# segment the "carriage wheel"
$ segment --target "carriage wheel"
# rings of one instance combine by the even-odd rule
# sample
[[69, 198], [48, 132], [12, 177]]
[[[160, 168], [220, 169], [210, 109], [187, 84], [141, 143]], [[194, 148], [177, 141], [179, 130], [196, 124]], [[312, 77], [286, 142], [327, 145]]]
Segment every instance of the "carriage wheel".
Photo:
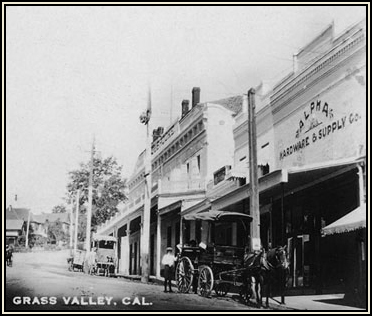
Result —
[[178, 291], [181, 293], [188, 293], [192, 284], [193, 280], [193, 273], [194, 269], [193, 265], [191, 261], [188, 257], [182, 257], [178, 263], [176, 269], [176, 279]]
[[209, 266], [202, 266], [200, 269], [199, 273], [198, 284], [198, 292], [201, 296], [205, 297], [209, 297], [211, 294], [213, 288], [214, 282], [213, 272]]
[[218, 296], [222, 297], [226, 296], [230, 288], [230, 284], [226, 283], [220, 283], [215, 285], [215, 288], [214, 288], [217, 295]]

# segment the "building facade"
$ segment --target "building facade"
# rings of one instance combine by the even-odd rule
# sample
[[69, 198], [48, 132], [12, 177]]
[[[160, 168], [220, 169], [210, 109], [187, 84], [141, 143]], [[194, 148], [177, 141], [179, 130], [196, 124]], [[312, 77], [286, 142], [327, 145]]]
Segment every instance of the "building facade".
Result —
[[[365, 21], [361, 21], [335, 38], [332, 24], [294, 56], [294, 70], [270, 90], [263, 84], [257, 88], [256, 109], [258, 163], [259, 167], [260, 221], [261, 241], [264, 249], [279, 245], [288, 247], [290, 259], [290, 273], [287, 287], [322, 291], [329, 289], [344, 289], [360, 278], [356, 270], [365, 271], [365, 256], [359, 255], [366, 252], [366, 242], [365, 230], [356, 230], [345, 235], [321, 237], [322, 228], [365, 204], [366, 172], [365, 166], [366, 152], [366, 44]], [[213, 194], [218, 188], [214, 187], [207, 193], [211, 199], [207, 209], [240, 211], [249, 213], [248, 123], [247, 106], [245, 101], [241, 112], [235, 117], [234, 132], [234, 164], [223, 182], [219, 185], [224, 187], [225, 195]]]
[[[366, 267], [366, 241], [365, 229], [335, 236], [323, 237], [321, 229], [366, 203], [366, 127], [367, 123], [366, 102], [366, 21], [361, 21], [335, 37], [333, 24], [328, 27], [293, 57], [293, 70], [272, 88], [262, 83], [256, 90], [257, 151], [258, 149], [261, 242], [264, 249], [286, 244], [290, 259], [290, 271], [287, 283], [288, 288], [321, 292], [336, 289], [355, 288], [355, 280], [360, 280]], [[201, 104], [193, 94], [192, 109], [188, 110], [187, 101], [183, 102], [183, 116], [163, 133], [158, 129], [152, 145], [152, 186], [150, 246], [151, 274], [160, 277], [160, 259], [166, 246], [174, 247], [181, 241], [193, 240], [207, 242], [207, 228], [203, 222], [184, 221], [183, 217], [188, 214], [211, 210], [228, 210], [249, 213], [248, 123], [247, 96], [239, 96], [220, 101]], [[139, 157], [134, 173], [129, 182], [129, 201], [120, 213], [97, 229], [98, 233], [113, 234], [119, 238], [119, 272], [126, 274], [140, 274], [140, 259], [141, 229], [144, 194], [144, 152]], [[223, 242], [238, 245], [247, 243], [243, 231], [234, 225], [215, 235]]]
[[[189, 100], [182, 101], [182, 116], [164, 131], [160, 128], [154, 130], [153, 137], [151, 158], [152, 164], [152, 189], [150, 227], [150, 274], [159, 277], [161, 269], [160, 260], [165, 251], [166, 247], [172, 247], [177, 250], [176, 245], [184, 239], [190, 240], [201, 239], [203, 231], [203, 226], [193, 223], [189, 225], [182, 223], [182, 212], [206, 198], [206, 184], [213, 179], [213, 172], [228, 164], [232, 165], [234, 154], [233, 129], [234, 120], [233, 116], [240, 110], [242, 103], [242, 97], [236, 97], [205, 103], [200, 103], [200, 89], [195, 87], [192, 91], [192, 103], [189, 110]], [[140, 255], [144, 201], [144, 178], [145, 170], [144, 161], [145, 151], [139, 155], [133, 174], [128, 181], [129, 193], [129, 200], [116, 216], [97, 229], [97, 234], [111, 234], [117, 237], [119, 242], [119, 273], [134, 275], [141, 274], [141, 264]]]

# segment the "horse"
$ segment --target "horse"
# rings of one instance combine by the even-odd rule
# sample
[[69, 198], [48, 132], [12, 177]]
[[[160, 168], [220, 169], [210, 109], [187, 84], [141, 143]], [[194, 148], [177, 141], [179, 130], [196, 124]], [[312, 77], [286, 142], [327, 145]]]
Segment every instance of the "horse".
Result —
[[254, 252], [247, 253], [244, 257], [244, 263], [245, 271], [243, 275], [243, 288], [245, 288], [245, 299], [248, 300], [252, 295], [251, 287], [252, 277], [255, 279], [255, 289], [256, 299], [258, 306], [262, 306], [262, 297], [261, 293], [263, 288], [266, 288], [265, 295], [266, 293], [266, 307], [268, 307], [268, 302], [271, 289], [271, 284], [278, 272], [283, 272], [288, 269], [289, 265], [285, 248], [281, 246], [271, 249], [267, 252], [263, 250]]
[[[265, 289], [266, 302], [265, 303], [267, 308], [269, 305], [269, 298], [271, 294], [271, 287], [274, 281], [279, 281], [282, 287], [284, 280], [282, 279], [283, 275], [287, 271], [289, 267], [289, 263], [286, 250], [286, 246], [284, 247], [279, 246], [279, 247], [269, 250], [266, 255], [266, 260], [263, 260], [263, 263], [261, 271], [261, 277], [259, 278], [261, 287]], [[259, 295], [259, 305], [262, 306], [262, 295]]]
[[12, 247], [11, 247], [7, 247], [6, 250], [6, 265], [8, 266], [12, 266], [13, 249]]

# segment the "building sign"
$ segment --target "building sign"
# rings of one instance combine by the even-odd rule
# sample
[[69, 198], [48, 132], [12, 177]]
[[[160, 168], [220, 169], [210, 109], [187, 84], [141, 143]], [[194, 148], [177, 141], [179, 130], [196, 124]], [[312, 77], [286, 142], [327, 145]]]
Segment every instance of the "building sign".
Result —
[[339, 118], [334, 117], [333, 110], [327, 102], [322, 102], [320, 99], [312, 102], [304, 112], [298, 123], [298, 128], [295, 133], [295, 141], [287, 147], [281, 150], [279, 154], [280, 155], [279, 159], [282, 160], [296, 152], [305, 148], [316, 142], [321, 140], [345, 128], [349, 125], [356, 123], [361, 119], [361, 115], [356, 112], [351, 112]]
[[[308, 95], [296, 99], [287, 105], [285, 109], [277, 119], [278, 123], [274, 125], [276, 168], [285, 168], [329, 161], [360, 156], [365, 152], [366, 144], [366, 87], [353, 78], [344, 78], [346, 79], [317, 94], [312, 98]], [[298, 102], [303, 102], [300, 107]]]

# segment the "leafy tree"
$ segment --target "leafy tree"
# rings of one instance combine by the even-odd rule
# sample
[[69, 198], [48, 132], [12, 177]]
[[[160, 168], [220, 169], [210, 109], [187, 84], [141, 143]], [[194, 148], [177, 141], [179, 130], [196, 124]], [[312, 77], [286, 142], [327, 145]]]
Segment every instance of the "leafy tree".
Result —
[[[110, 156], [110, 157], [103, 159], [100, 157], [95, 157], [93, 161], [93, 182], [92, 221], [92, 230], [95, 230], [96, 226], [104, 222], [117, 212], [117, 206], [119, 203], [127, 200], [126, 191], [126, 182], [121, 173], [123, 167], [119, 165], [114, 157]], [[79, 204], [82, 206], [79, 211], [82, 215], [86, 213], [86, 206], [88, 202], [89, 173], [90, 167], [89, 162], [87, 163], [81, 163], [79, 169], [69, 172], [69, 181], [67, 187], [67, 198], [71, 200], [76, 196], [76, 192], [80, 187], [80, 199]], [[79, 221], [79, 231], [78, 229], [79, 240], [82, 240], [85, 236], [86, 221]], [[86, 217], [85, 215], [80, 218]]]
[[48, 239], [49, 242], [55, 241], [57, 243], [60, 241], [67, 241], [69, 237], [68, 233], [67, 233], [64, 231], [62, 222], [58, 219], [58, 220], [51, 222], [48, 223], [47, 231]]
[[62, 204], [58, 205], [57, 204], [54, 208], [53, 206], [52, 213], [66, 213], [67, 211], [66, 206]]

